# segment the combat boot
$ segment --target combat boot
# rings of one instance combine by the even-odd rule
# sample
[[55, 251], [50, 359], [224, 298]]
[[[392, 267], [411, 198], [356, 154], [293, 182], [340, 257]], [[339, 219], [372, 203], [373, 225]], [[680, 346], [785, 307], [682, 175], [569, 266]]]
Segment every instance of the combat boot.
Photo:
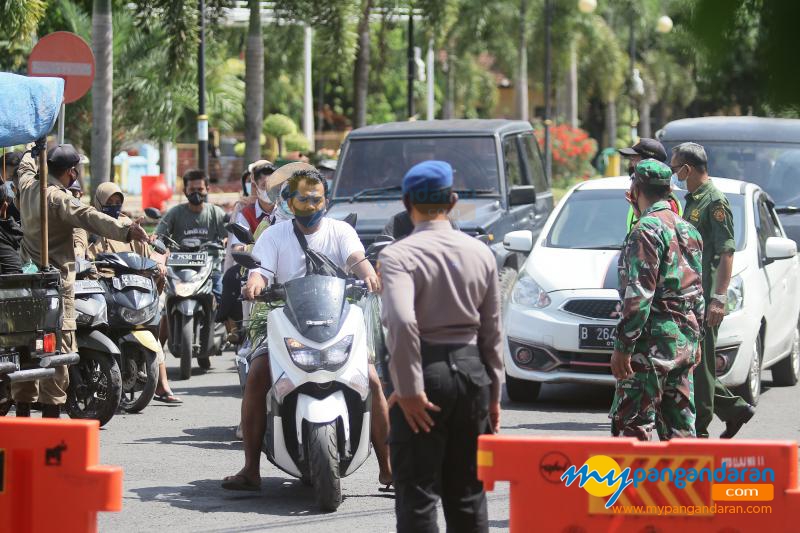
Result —
[[31, 407], [31, 403], [17, 402], [15, 406], [16, 417], [30, 417]]

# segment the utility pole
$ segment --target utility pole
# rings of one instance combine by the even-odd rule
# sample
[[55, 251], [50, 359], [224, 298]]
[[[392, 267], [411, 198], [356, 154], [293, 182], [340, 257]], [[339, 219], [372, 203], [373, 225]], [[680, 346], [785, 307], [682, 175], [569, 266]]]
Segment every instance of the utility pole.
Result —
[[407, 113], [409, 120], [415, 115], [414, 94], [414, 85], [416, 74], [416, 64], [414, 56], [414, 40], [413, 7], [409, 8], [408, 23], [408, 37], [407, 58], [408, 62], [407, 83]]
[[205, 172], [208, 172], [208, 117], [205, 109], [206, 105], [205, 96], [205, 22], [204, 9], [205, 5], [204, 0], [199, 0], [199, 25], [198, 70], [198, 88], [199, 92], [197, 124], [198, 140], [198, 162], [199, 168]]

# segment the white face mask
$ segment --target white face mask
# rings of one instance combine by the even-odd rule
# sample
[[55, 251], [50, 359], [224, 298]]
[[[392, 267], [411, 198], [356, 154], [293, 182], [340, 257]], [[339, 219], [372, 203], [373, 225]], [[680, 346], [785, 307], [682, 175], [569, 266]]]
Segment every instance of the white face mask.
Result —
[[684, 188], [684, 184], [678, 177], [677, 173], [672, 173], [671, 178], [671, 184], [672, 188], [677, 189], [683, 190]]

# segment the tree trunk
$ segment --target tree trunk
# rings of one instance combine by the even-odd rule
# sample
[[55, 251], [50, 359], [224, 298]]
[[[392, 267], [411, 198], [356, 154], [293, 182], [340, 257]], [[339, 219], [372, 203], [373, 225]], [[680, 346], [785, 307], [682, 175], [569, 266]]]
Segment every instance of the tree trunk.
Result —
[[577, 62], [576, 46], [574, 40], [570, 44], [569, 57], [569, 66], [567, 78], [568, 79], [567, 112], [567, 119], [570, 125], [574, 128], [578, 128], [578, 85]]
[[91, 146], [91, 176], [92, 194], [101, 183], [110, 181], [111, 171], [111, 164], [113, 73], [113, 37], [111, 0], [94, 0], [92, 18], [92, 45], [95, 61], [95, 75], [92, 86], [92, 123]]
[[263, 122], [264, 90], [264, 50], [260, 11], [260, 2], [256, 0], [248, 0], [248, 5], [250, 12], [246, 52], [245, 97], [246, 101], [245, 114], [245, 165], [261, 159], [261, 148], [260, 144]]
[[358, 128], [366, 125], [366, 114], [369, 76], [370, 54], [370, 31], [369, 18], [372, 5], [372, 0], [362, 0], [361, 5], [361, 17], [358, 24], [357, 35], [358, 44], [356, 54], [354, 73], [354, 97], [353, 120], [353, 128]]
[[606, 134], [607, 138], [606, 147], [616, 147], [617, 131], [617, 115], [616, 102], [613, 100], [606, 100]]
[[641, 137], [651, 137], [651, 103], [646, 94], [640, 100], [638, 134]]
[[454, 118], [455, 98], [455, 82], [454, 75], [455, 65], [450, 51], [452, 48], [448, 47], [445, 60], [443, 64], [443, 70], [445, 74], [445, 97], [442, 109], [442, 118], [446, 120]]
[[528, 89], [527, 43], [526, 20], [527, 0], [520, 0], [520, 19], [518, 47], [518, 63], [515, 83], [516, 111], [517, 118], [521, 120], [529, 120]]

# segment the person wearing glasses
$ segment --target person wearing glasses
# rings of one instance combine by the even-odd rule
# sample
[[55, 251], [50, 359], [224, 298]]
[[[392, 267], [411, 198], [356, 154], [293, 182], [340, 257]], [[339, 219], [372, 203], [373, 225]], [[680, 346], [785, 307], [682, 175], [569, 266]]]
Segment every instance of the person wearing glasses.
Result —
[[[303, 235], [309, 249], [326, 257], [342, 271], [351, 273], [364, 281], [371, 292], [379, 291], [378, 278], [370, 262], [365, 260], [365, 250], [354, 228], [345, 222], [326, 217], [327, 203], [327, 182], [313, 166], [301, 162], [277, 169], [273, 175], [273, 180], [278, 180], [288, 173], [289, 206], [294, 215], [293, 222], [275, 224], [266, 229], [256, 241], [252, 254], [260, 260], [260, 268], [251, 270], [242, 293], [247, 300], [252, 300], [271, 283], [284, 283], [306, 275], [306, 256], [295, 233], [295, 227]], [[265, 430], [266, 397], [270, 382], [268, 355], [256, 354], [251, 360], [243, 395], [242, 424], [245, 458], [245, 465], [237, 474], [224, 478], [222, 487], [229, 490], [259, 490], [261, 485], [260, 468], [261, 446]], [[387, 441], [389, 424], [387, 403], [374, 364], [369, 365], [369, 379], [372, 392], [372, 439], [379, 465], [379, 483], [389, 485], [392, 479]]]

